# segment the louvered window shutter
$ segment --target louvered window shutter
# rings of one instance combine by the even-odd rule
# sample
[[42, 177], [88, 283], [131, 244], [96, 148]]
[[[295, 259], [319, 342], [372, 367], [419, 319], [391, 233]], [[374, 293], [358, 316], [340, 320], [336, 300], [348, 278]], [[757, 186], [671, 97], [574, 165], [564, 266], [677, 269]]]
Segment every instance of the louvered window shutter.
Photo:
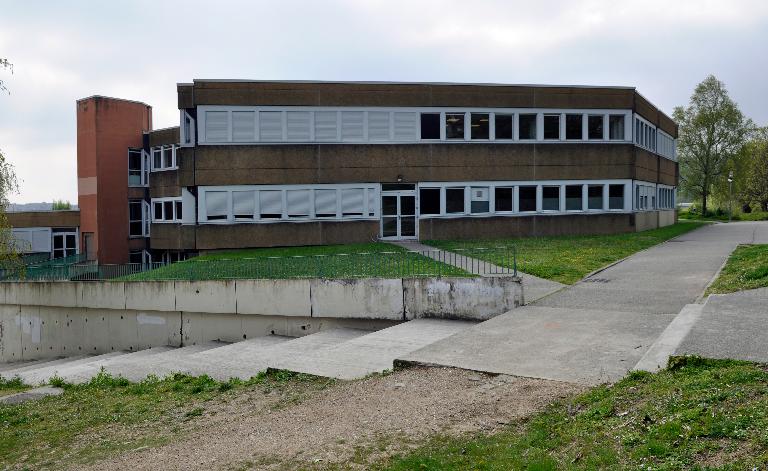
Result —
[[262, 111], [259, 115], [260, 141], [282, 141], [283, 137], [282, 120], [282, 112]]
[[337, 113], [334, 111], [319, 111], [315, 113], [315, 141], [336, 141], [338, 137], [337, 134]]
[[364, 202], [363, 193], [364, 193], [362, 188], [342, 189], [342, 212], [343, 216], [363, 216], [363, 200]]
[[336, 217], [337, 205], [337, 191], [334, 189], [320, 189], [315, 191], [315, 216], [319, 218], [326, 217]]
[[413, 112], [394, 112], [394, 139], [397, 141], [412, 141], [416, 140], [417, 134], [417, 113]]
[[[219, 220], [227, 218], [227, 192], [223, 191], [205, 191], [206, 211], [206, 216], [208, 220]], [[155, 216], [157, 219], [157, 212]]]
[[233, 205], [233, 214], [236, 219], [253, 219], [255, 211], [255, 191], [232, 191]]
[[236, 111], [232, 113], [233, 140], [239, 142], [251, 142], [255, 140], [255, 112], [251, 111]]
[[310, 212], [310, 190], [287, 190], [286, 198], [287, 208], [287, 213], [289, 217], [308, 217]]
[[206, 111], [205, 119], [206, 141], [211, 142], [224, 142], [229, 140], [228, 125], [228, 112], [224, 111]]
[[287, 139], [293, 141], [310, 141], [310, 112], [305, 112], [287, 112]]
[[259, 198], [260, 214], [261, 218], [272, 219], [278, 219], [282, 217], [282, 191], [276, 190], [263, 190], [259, 192]]
[[368, 137], [370, 141], [386, 141], [390, 139], [390, 112], [370, 111], [372, 112], [368, 112]]
[[342, 141], [362, 141], [364, 137], [363, 124], [364, 112], [360, 111], [345, 111], [341, 113], [342, 117]]

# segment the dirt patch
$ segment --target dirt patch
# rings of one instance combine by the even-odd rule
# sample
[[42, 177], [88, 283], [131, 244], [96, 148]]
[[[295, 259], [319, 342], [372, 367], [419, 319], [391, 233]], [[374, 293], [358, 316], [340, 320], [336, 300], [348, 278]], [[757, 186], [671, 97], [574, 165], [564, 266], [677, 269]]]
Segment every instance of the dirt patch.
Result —
[[512, 421], [531, 414], [553, 400], [582, 390], [579, 386], [566, 383], [505, 376], [493, 376], [446, 368], [414, 368], [350, 383], [339, 383], [323, 390], [309, 392], [300, 402], [284, 404], [280, 408], [264, 407], [266, 401], [237, 399], [222, 405], [196, 424], [202, 426], [192, 431], [178, 442], [152, 449], [134, 451], [94, 464], [91, 469], [127, 470], [148, 469], [294, 469], [298, 467], [323, 467], [330, 464], [347, 463], [351, 467], [365, 468], [365, 464], [406, 449], [425, 437], [438, 433], [491, 432]]

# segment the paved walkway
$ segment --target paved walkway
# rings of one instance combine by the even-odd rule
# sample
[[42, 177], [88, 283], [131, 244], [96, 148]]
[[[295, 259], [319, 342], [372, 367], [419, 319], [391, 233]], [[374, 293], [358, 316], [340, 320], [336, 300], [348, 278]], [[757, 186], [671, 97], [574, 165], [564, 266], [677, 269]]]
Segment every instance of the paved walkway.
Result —
[[744, 223], [709, 225], [634, 255], [624, 261], [570, 287], [544, 298], [530, 306], [511, 311], [405, 356], [404, 361], [452, 366], [474, 370], [592, 384], [619, 379], [635, 365], [685, 305], [695, 302], [735, 247], [741, 243], [768, 243], [768, 223]]
[[[411, 251], [419, 252], [430, 258], [456, 267], [480, 276], [507, 276], [513, 273], [507, 267], [501, 267], [486, 261], [447, 251], [423, 244], [417, 241], [397, 241], [392, 243]], [[567, 285], [538, 277], [518, 271], [518, 276], [522, 279], [524, 291], [524, 303], [530, 303], [560, 290]]]

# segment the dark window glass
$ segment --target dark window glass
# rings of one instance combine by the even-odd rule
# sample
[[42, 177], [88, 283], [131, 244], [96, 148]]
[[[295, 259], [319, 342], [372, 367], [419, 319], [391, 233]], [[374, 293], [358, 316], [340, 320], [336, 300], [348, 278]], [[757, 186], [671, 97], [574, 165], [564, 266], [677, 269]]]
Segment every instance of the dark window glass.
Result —
[[446, 116], [446, 139], [464, 139], [464, 114], [454, 113], [447, 113]]
[[495, 212], [512, 211], [514, 210], [513, 202], [514, 188], [504, 188], [496, 187], [495, 190]]
[[544, 139], [549, 139], [551, 140], [560, 138], [560, 115], [544, 115]]
[[171, 201], [167, 201], [163, 203], [164, 205], [164, 215], [163, 219], [167, 221], [173, 220], [173, 202]]
[[420, 215], [440, 215], [440, 188], [420, 188]]
[[603, 209], [603, 185], [588, 185], [588, 209], [592, 210], [596, 210]]
[[130, 201], [129, 204], [129, 220], [142, 220], [142, 201]]
[[524, 140], [532, 140], [536, 139], [536, 122], [537, 116], [534, 114], [521, 114], [519, 117], [519, 139]]
[[623, 209], [624, 205], [624, 185], [609, 185], [609, 209]]
[[408, 216], [415, 215], [415, 196], [400, 196], [400, 215], [406, 215]]
[[162, 168], [162, 156], [161, 151], [159, 148], [153, 150], [153, 162], [154, 168], [158, 169]]
[[542, 189], [542, 210], [547, 211], [559, 211], [560, 194], [560, 190], [559, 186], [544, 186]]
[[57, 236], [53, 238], [54, 248], [55, 249], [60, 249], [64, 248], [64, 241], [62, 236]]
[[565, 190], [566, 194], [566, 210], [571, 211], [578, 210], [582, 210], [582, 185], [567, 185]]
[[519, 189], [519, 212], [529, 212], [536, 211], [536, 186], [520, 186]]
[[440, 139], [440, 113], [421, 113], [421, 139]]
[[485, 139], [489, 139], [489, 121], [490, 115], [481, 113], [471, 113], [471, 139], [478, 139], [482, 140]]
[[513, 139], [513, 115], [503, 115], [495, 114], [495, 139]]
[[129, 252], [129, 263], [136, 264], [142, 263], [143, 261], [143, 255], [142, 251], [133, 251]]
[[603, 116], [599, 115], [589, 115], [588, 118], [588, 139], [603, 139]]
[[410, 191], [415, 189], [415, 184], [397, 183], [382, 183], [382, 191], [391, 191], [406, 190]]
[[465, 211], [464, 198], [464, 188], [446, 188], [446, 213], [462, 213]]
[[178, 219], [180, 220], [182, 216], [182, 202], [180, 201], [176, 201], [175, 204], [175, 211], [176, 211], [175, 215], [176, 219]]
[[583, 136], [582, 133], [582, 129], [583, 115], [577, 114], [567, 114], [566, 117], [566, 140], [581, 140]]
[[624, 121], [625, 117], [622, 115], [609, 115], [609, 138], [612, 140], [624, 140]]
[[163, 204], [160, 202], [155, 202], [154, 205], [154, 219], [157, 220], [162, 220], [163, 218], [163, 212], [162, 214], [163, 208]]

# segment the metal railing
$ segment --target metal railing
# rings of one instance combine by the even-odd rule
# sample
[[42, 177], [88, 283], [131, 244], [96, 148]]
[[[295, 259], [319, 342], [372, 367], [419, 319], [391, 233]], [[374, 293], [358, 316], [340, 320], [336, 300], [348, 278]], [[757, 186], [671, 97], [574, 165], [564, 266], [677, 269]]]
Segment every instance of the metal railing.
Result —
[[62, 280], [81, 281], [104, 280], [137, 281], [168, 280], [284, 279], [297, 278], [400, 278], [461, 276], [517, 276], [517, 256], [514, 246], [504, 247], [470, 248], [450, 250], [403, 251], [294, 256], [260, 256], [245, 258], [217, 259], [191, 259], [170, 264], [160, 263], [100, 265], [90, 263], [48, 264], [44, 267], [28, 266], [26, 273], [17, 277], [7, 276], [6, 280], [32, 280], [49, 281]]

